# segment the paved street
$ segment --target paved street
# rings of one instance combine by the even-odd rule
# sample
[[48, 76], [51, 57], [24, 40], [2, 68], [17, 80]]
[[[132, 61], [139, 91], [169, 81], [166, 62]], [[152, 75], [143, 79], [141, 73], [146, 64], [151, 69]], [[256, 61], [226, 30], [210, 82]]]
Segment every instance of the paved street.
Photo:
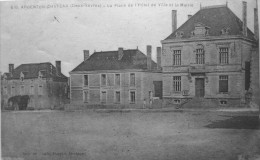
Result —
[[107, 112], [103, 111], [75, 112], [56, 111], [42, 112], [21, 112], [2, 112], [2, 156], [6, 158], [10, 157], [15, 158], [22, 158], [27, 160], [44, 159], [62, 160], [64, 159], [87, 160], [91, 159], [96, 160], [132, 159], [159, 160], [188, 160], [192, 159], [199, 160], [237, 160], [239, 156], [251, 159], [256, 159], [260, 154], [260, 126], [256, 114], [252, 112], [219, 112], [215, 111], [209, 112], [187, 112], [183, 111], [177, 112], [141, 112], [137, 111], [121, 112]]

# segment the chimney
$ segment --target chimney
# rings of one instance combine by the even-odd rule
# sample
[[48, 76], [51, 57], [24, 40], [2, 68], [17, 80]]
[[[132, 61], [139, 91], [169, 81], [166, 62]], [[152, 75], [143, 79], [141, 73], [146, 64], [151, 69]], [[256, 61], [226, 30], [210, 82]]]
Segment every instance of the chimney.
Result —
[[246, 36], [247, 36], [247, 2], [243, 1], [242, 3], [243, 7], [242, 10], [243, 16], [242, 14], [243, 22], [243, 35]]
[[13, 75], [14, 69], [14, 64], [9, 64], [9, 72], [12, 78]]
[[121, 47], [119, 48], [118, 49], [118, 60], [121, 60], [123, 56], [123, 48]]
[[56, 61], [56, 75], [59, 75], [57, 76], [61, 75], [61, 61]]
[[259, 28], [258, 23], [258, 8], [255, 8], [254, 11], [254, 32], [256, 40], [260, 39], [259, 38], [259, 30], [258, 26]]
[[174, 32], [177, 28], [177, 10], [172, 10], [172, 32]]
[[193, 15], [188, 15], [188, 18], [189, 20], [192, 16]]
[[161, 68], [161, 47], [157, 47], [157, 69], [160, 70]]
[[89, 57], [89, 50], [83, 50], [84, 56], [84, 61], [86, 61]]
[[151, 45], [147, 45], [147, 69], [150, 70], [151, 70], [151, 58], [152, 46]]

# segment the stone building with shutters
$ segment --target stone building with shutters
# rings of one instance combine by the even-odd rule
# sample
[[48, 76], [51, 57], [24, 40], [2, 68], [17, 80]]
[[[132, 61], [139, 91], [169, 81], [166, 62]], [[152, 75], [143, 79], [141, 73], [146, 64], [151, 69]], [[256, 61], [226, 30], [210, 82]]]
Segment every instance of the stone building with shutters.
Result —
[[121, 48], [115, 51], [108, 51], [94, 52], [90, 57], [89, 50], [84, 50], [84, 61], [81, 63], [74, 69], [70, 73], [70, 77], [71, 103], [70, 107], [96, 107], [100, 106], [107, 107], [125, 108], [132, 107], [142, 107], [143, 103], [150, 104], [155, 96], [159, 99], [162, 98], [162, 86], [160, 62], [161, 56], [161, 47], [157, 47], [157, 59], [158, 63], [155, 63], [151, 58], [152, 50], [151, 46], [147, 46], [147, 56], [138, 49], [130, 49], [126, 50]]
[[56, 66], [55, 66], [48, 62], [44, 63], [38, 63], [22, 64], [15, 68], [14, 69], [14, 64], [9, 64], [9, 72], [3, 74], [1, 82], [2, 98], [2, 103], [5, 109], [21, 109], [19, 105], [20, 105], [21, 97], [28, 97], [28, 104], [22, 108], [23, 109], [54, 109], [55, 107], [59, 107], [65, 103], [68, 99], [69, 88], [68, 85], [68, 78], [62, 74], [61, 69], [61, 61], [56, 61]]
[[184, 106], [218, 106], [222, 105], [227, 106], [239, 106], [243, 105], [251, 100], [253, 100], [259, 104], [259, 89], [259, 61], [258, 38], [258, 24], [257, 9], [255, 9], [255, 16], [254, 29], [255, 35], [247, 26], [247, 3], [243, 2], [241, 6], [243, 20], [241, 20], [229, 9], [227, 5], [202, 7], [194, 16], [189, 15], [186, 22], [177, 29], [177, 10], [172, 10], [172, 33], [165, 39], [161, 41], [162, 45], [162, 60], [163, 82], [163, 97], [166, 104], [179, 104]]

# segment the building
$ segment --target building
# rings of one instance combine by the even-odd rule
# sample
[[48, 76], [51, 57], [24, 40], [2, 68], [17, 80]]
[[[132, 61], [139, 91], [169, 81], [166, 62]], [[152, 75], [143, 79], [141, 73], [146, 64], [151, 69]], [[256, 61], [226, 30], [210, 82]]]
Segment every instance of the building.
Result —
[[227, 5], [202, 7], [194, 16], [188, 15], [187, 21], [177, 29], [177, 10], [172, 10], [172, 33], [165, 39], [161, 41], [162, 45], [162, 58], [163, 80], [163, 97], [166, 104], [187, 104], [211, 106], [227, 105], [228, 106], [238, 106], [243, 105], [253, 99], [259, 103], [259, 61], [258, 38], [258, 24], [257, 9], [255, 9], [255, 34], [250, 31], [247, 26], [247, 2], [242, 3], [243, 22], [229, 9]]
[[9, 64], [9, 73], [4, 73], [2, 77], [2, 103], [5, 109], [51, 109], [58, 107], [68, 101], [68, 78], [62, 74], [61, 69], [61, 62], [56, 60], [56, 67], [49, 62], [45, 63], [40, 63], [22, 64], [15, 68], [14, 69], [14, 64]]
[[152, 102], [153, 97], [162, 97], [162, 86], [160, 62], [161, 56], [161, 47], [157, 47], [157, 64], [151, 59], [152, 47], [147, 45], [147, 56], [137, 49], [125, 50], [121, 47], [116, 51], [107, 51], [95, 52], [90, 56], [88, 50], [84, 50], [84, 61], [70, 72], [71, 103], [75, 106], [88, 107], [99, 107], [97, 106], [122, 108], [133, 107], [142, 107], [144, 103], [150, 105]]

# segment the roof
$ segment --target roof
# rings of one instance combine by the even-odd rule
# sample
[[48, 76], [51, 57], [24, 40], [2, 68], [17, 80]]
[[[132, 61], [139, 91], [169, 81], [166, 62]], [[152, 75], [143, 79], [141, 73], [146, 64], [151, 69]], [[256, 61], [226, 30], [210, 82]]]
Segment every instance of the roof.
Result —
[[[228, 35], [239, 35], [243, 36], [242, 28], [243, 24], [243, 22], [226, 6], [211, 6], [209, 7], [205, 7], [200, 10], [194, 15], [190, 18], [182, 25], [175, 31], [164, 40], [175, 39], [176, 37], [176, 32], [183, 32], [183, 34], [182, 38], [191, 38], [191, 33], [194, 29], [196, 24], [201, 23], [199, 24], [203, 24], [207, 27], [209, 27], [209, 36], [221, 36], [221, 30], [228, 27], [230, 28]], [[254, 35], [247, 27], [247, 38], [252, 39], [250, 40], [255, 40]]]
[[64, 80], [68, 79], [67, 78], [66, 76], [61, 73], [62, 74], [58, 75], [56, 73], [56, 67], [49, 62], [44, 62], [46, 63], [38, 63], [22, 64], [15, 68], [12, 75], [12, 77], [10, 73], [5, 73], [8, 79], [20, 79], [21, 71], [24, 75], [24, 79], [27, 79], [38, 78], [39, 74], [39, 71], [43, 71], [42, 77], [45, 78], [52, 78], [57, 81]]
[[[71, 72], [80, 71], [87, 71], [108, 70], [113, 70], [134, 69], [140, 69], [147, 70], [147, 56], [137, 49], [131, 49], [127, 50], [123, 50], [123, 55], [121, 59], [119, 61], [118, 56], [118, 51], [107, 51], [95, 52], [85, 61], [84, 61], [71, 71]], [[155, 62], [153, 60], [152, 62], [152, 69], [155, 70], [157, 66]]]

